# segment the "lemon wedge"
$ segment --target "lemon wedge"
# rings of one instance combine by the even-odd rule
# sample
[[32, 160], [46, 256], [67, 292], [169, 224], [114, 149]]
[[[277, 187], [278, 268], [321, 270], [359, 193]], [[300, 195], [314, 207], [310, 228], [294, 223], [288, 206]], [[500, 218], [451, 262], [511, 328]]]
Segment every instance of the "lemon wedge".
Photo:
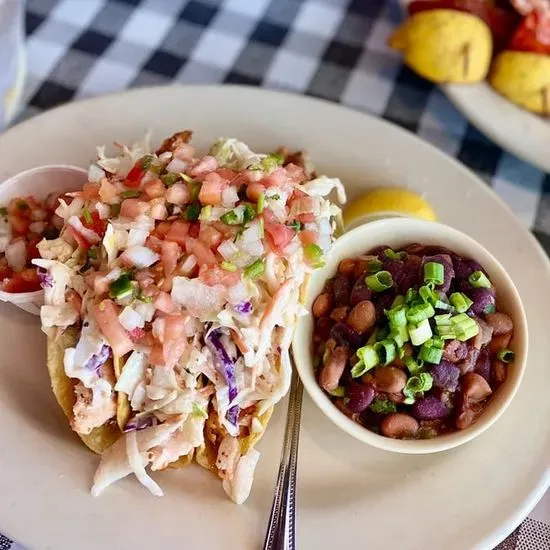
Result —
[[390, 217], [411, 217], [434, 222], [437, 218], [430, 204], [419, 195], [407, 189], [386, 187], [371, 190], [349, 203], [343, 211], [345, 229], [348, 230], [364, 223], [378, 219]]

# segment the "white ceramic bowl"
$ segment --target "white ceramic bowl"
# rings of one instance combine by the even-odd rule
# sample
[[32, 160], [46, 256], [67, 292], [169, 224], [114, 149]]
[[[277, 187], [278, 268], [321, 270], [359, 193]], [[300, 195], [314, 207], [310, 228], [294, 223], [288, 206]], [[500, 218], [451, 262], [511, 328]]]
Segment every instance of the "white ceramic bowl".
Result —
[[[78, 167], [67, 165], [47, 165], [30, 169], [13, 176], [0, 185], [0, 205], [7, 205], [12, 198], [32, 195], [39, 199], [45, 199], [47, 195], [53, 192], [63, 193], [82, 189], [83, 185], [87, 180], [87, 171]], [[0, 291], [0, 301], [9, 302], [34, 315], [39, 315], [44, 296], [43, 290], [33, 292], [19, 293], [11, 293]]]
[[336, 408], [318, 384], [313, 368], [311, 340], [313, 325], [312, 315], [299, 319], [293, 344], [293, 352], [296, 366], [306, 390], [321, 411], [340, 428], [357, 439], [378, 448], [399, 453], [424, 454], [448, 450], [471, 440], [489, 428], [502, 414], [510, 403], [520, 384], [526, 364], [528, 342], [526, 317], [518, 291], [502, 266], [482, 245], [462, 232], [442, 224], [403, 218], [395, 218], [372, 222], [356, 228], [340, 237], [334, 244], [325, 267], [316, 271], [313, 275], [309, 285], [306, 306], [310, 312], [314, 300], [322, 290], [325, 281], [334, 275], [341, 260], [363, 254], [380, 245], [388, 245], [395, 249], [411, 243], [416, 243], [446, 247], [460, 255], [478, 261], [486, 270], [496, 290], [497, 309], [510, 315], [514, 323], [514, 334], [510, 346], [516, 352], [516, 359], [509, 371], [507, 379], [497, 391], [475, 423], [466, 429], [427, 440], [397, 440], [373, 433], [347, 417]]

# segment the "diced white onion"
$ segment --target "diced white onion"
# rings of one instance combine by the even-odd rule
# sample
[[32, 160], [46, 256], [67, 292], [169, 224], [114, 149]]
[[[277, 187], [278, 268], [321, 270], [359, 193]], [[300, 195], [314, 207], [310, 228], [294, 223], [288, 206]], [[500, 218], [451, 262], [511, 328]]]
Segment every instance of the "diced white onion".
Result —
[[231, 185], [227, 187], [222, 191], [222, 205], [225, 207], [233, 207], [239, 200], [238, 192], [236, 186]]
[[181, 266], [180, 270], [183, 275], [187, 275], [194, 269], [197, 264], [197, 258], [193, 255], [189, 255], [184, 261]]
[[129, 247], [137, 245], [144, 245], [147, 238], [149, 234], [148, 231], [141, 229], [131, 229], [128, 236], [126, 245]]
[[233, 241], [228, 239], [222, 242], [218, 247], [217, 251], [225, 260], [230, 261], [233, 256], [239, 252], [239, 248], [238, 248]]
[[145, 268], [150, 266], [159, 260], [159, 256], [154, 252], [150, 249], [144, 246], [140, 246], [136, 245], [128, 248], [124, 251], [121, 257], [125, 260], [136, 266], [138, 268]]
[[143, 318], [145, 322], [150, 322], [153, 318], [155, 312], [155, 308], [153, 303], [149, 303], [137, 301], [133, 305], [133, 309]]
[[98, 243], [101, 239], [95, 232], [85, 227], [77, 216], [71, 216], [68, 221], [69, 225], [73, 227], [88, 243], [93, 244]]
[[89, 166], [88, 173], [88, 181], [94, 183], [99, 183], [106, 175], [103, 169], [96, 164], [94, 163]]
[[177, 172], [175, 173], [185, 172], [189, 164], [189, 163], [178, 158], [173, 158], [166, 167], [167, 172]]
[[26, 248], [24, 240], [19, 240], [10, 244], [6, 247], [5, 254], [8, 264], [13, 270], [17, 272], [22, 271], [25, 267], [27, 259]]
[[136, 311], [130, 307], [126, 306], [119, 315], [119, 321], [124, 328], [128, 331], [132, 331], [136, 328], [143, 328], [145, 321], [143, 317]]
[[121, 276], [122, 272], [121, 268], [117, 267], [116, 267], [110, 271], [105, 277], [108, 281], [113, 281], [117, 279]]

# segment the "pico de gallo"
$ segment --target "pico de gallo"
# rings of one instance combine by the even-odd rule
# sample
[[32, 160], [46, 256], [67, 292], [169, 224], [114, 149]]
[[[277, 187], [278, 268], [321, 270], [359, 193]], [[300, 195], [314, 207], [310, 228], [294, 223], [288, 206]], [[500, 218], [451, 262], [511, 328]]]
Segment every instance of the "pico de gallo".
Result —
[[[98, 160], [89, 168], [89, 182], [68, 203], [62, 200], [55, 213], [64, 221], [59, 237], [38, 248], [42, 256], [33, 263], [48, 272], [44, 280], [45, 304], [41, 311], [42, 328], [53, 340], [70, 327], [78, 327], [77, 345], [64, 351], [65, 374], [76, 381], [71, 428], [82, 435], [117, 421], [122, 435], [102, 456], [91, 493], [98, 494], [115, 481], [131, 473], [156, 496], [163, 492], [144, 469], [158, 470], [194, 452], [198, 462], [217, 473], [229, 498], [239, 503], [248, 497], [259, 453], [252, 446], [265, 429], [272, 407], [287, 393], [291, 376], [290, 345], [297, 317], [308, 313], [300, 302], [310, 272], [321, 265], [330, 248], [341, 210], [326, 198], [334, 189], [340, 202], [346, 201], [341, 180], [317, 175], [306, 155], [281, 150], [259, 155], [237, 139], [220, 139], [202, 156], [190, 145], [191, 131], [176, 133], [152, 153], [146, 144], [121, 149], [117, 157], [107, 157], [104, 148], [98, 148]], [[109, 357], [123, 363], [119, 373], [108, 366]], [[120, 416], [121, 399], [129, 404], [127, 414]]]
[[13, 198], [6, 206], [0, 207], [0, 291], [15, 293], [33, 292], [41, 289], [41, 276], [36, 267], [32, 265], [32, 260], [40, 257], [38, 246], [48, 247], [47, 243], [40, 245], [41, 241], [48, 241], [58, 237], [59, 231], [63, 224], [63, 220], [54, 214], [58, 204], [59, 194], [52, 194], [43, 201], [31, 196]]

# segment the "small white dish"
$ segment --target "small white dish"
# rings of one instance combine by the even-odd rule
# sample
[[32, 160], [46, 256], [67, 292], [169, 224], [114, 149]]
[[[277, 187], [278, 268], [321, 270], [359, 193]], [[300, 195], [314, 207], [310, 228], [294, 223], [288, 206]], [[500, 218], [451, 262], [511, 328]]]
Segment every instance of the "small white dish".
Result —
[[526, 317], [519, 293], [504, 268], [492, 254], [475, 240], [460, 231], [439, 223], [403, 218], [394, 218], [369, 223], [358, 227], [345, 234], [335, 242], [324, 267], [315, 271], [309, 285], [306, 307], [310, 312], [314, 300], [321, 293], [326, 280], [336, 274], [338, 265], [343, 259], [356, 257], [382, 245], [387, 245], [395, 249], [411, 243], [442, 246], [449, 249], [466, 258], [474, 259], [484, 267], [496, 289], [497, 305], [499, 310], [509, 314], [514, 323], [514, 334], [510, 346], [516, 353], [516, 359], [505, 381], [497, 391], [475, 423], [466, 429], [424, 440], [404, 440], [392, 439], [372, 432], [347, 417], [337, 409], [319, 385], [314, 371], [311, 345], [313, 325], [312, 314], [299, 319], [293, 343], [293, 352], [295, 364], [307, 392], [322, 412], [340, 428], [360, 441], [384, 450], [408, 454], [427, 454], [451, 449], [472, 440], [490, 427], [504, 412], [512, 400], [520, 384], [526, 365], [528, 342]]
[[[47, 165], [33, 168], [16, 174], [0, 184], [0, 205], [7, 205], [11, 199], [31, 195], [39, 199], [44, 199], [52, 192], [64, 193], [81, 189], [87, 179], [87, 171], [79, 167], [68, 165]], [[0, 301], [12, 303], [22, 309], [35, 315], [40, 315], [40, 308], [43, 304], [44, 294], [43, 290], [33, 292], [19, 293], [12, 293], [0, 291]]]

